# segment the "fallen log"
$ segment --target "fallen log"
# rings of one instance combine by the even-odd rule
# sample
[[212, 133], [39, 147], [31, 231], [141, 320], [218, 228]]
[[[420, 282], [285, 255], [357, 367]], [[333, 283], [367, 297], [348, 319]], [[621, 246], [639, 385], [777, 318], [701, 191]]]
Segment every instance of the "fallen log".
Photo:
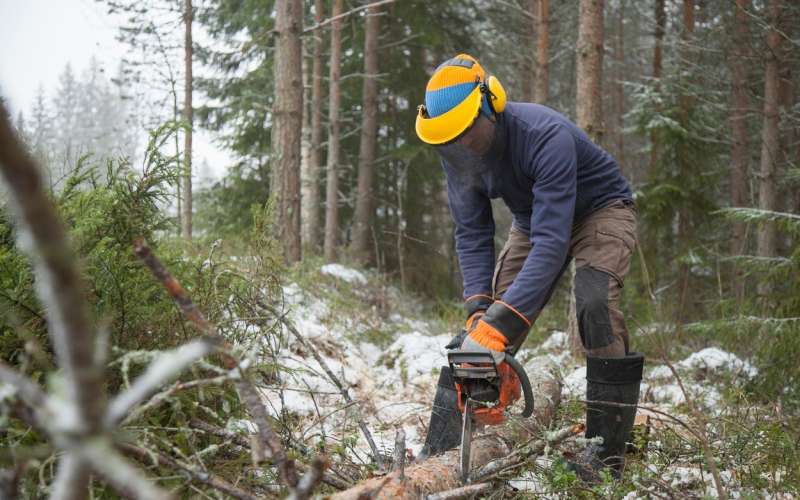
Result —
[[[400, 499], [417, 500], [430, 494], [458, 489], [464, 486], [460, 481], [458, 469], [459, 459], [458, 448], [405, 467], [403, 476], [397, 473], [370, 478], [349, 489], [330, 496], [330, 500], [391, 499]], [[512, 453], [515, 443], [523, 442], [530, 439], [536, 430], [510, 422], [506, 425], [488, 428], [492, 432], [475, 436], [472, 443], [471, 458], [472, 471], [475, 471], [494, 461]], [[551, 362], [545, 357], [539, 357], [526, 364], [535, 397], [535, 406], [534, 415], [531, 421], [539, 430], [548, 427], [551, 423], [557, 407], [560, 402], [561, 385], [553, 374]]]

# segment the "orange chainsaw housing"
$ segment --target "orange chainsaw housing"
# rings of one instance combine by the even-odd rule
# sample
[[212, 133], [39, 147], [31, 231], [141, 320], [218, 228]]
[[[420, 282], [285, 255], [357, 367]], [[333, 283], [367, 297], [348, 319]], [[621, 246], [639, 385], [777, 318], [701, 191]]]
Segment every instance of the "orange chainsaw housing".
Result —
[[[505, 408], [511, 405], [521, 397], [521, 388], [519, 378], [513, 370], [507, 363], [504, 362], [497, 366], [497, 370], [500, 381], [500, 388], [498, 401], [496, 405], [492, 407], [478, 407], [473, 410], [474, 423], [481, 425], [498, 425], [504, 423], [505, 419]], [[460, 413], [464, 413], [465, 405], [462, 396], [462, 384], [456, 382], [455, 384], [458, 397], [458, 406]]]

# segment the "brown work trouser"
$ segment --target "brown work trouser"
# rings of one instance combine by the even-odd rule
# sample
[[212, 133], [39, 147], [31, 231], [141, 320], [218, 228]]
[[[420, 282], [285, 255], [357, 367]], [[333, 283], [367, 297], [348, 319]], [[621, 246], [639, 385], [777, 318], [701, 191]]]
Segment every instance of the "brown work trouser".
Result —
[[[579, 330], [584, 347], [589, 355], [605, 357], [621, 357], [627, 354], [629, 345], [628, 335], [620, 305], [621, 291], [625, 277], [629, 271], [631, 257], [636, 245], [636, 210], [629, 201], [617, 200], [585, 217], [581, 222], [573, 226], [569, 252], [569, 257], [575, 259], [576, 268], [575, 285], [576, 310]], [[497, 260], [492, 284], [494, 298], [499, 300], [509, 287], [522, 267], [532, 247], [527, 234], [512, 227], [507, 241]], [[569, 258], [561, 272], [568, 266]]]

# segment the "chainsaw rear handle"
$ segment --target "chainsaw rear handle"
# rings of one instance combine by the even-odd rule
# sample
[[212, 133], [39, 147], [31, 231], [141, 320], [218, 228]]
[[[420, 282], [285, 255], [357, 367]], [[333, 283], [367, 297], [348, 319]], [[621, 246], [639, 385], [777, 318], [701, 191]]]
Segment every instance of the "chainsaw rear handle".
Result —
[[508, 363], [519, 379], [524, 399], [524, 408], [521, 414], [522, 417], [526, 418], [531, 416], [534, 409], [534, 401], [531, 384], [526, 372], [520, 363], [514, 356], [506, 352], [504, 361]]

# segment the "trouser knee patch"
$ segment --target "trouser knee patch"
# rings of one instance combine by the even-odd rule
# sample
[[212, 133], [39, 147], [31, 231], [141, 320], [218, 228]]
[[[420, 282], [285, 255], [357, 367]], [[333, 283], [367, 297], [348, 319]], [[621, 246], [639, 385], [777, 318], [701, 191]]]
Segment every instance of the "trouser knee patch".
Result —
[[608, 300], [609, 279], [615, 279], [607, 273], [588, 266], [582, 266], [576, 270], [575, 281], [575, 290], [576, 310], [579, 330], [584, 347], [588, 350], [605, 347], [612, 344], [615, 340], [609, 315]]

